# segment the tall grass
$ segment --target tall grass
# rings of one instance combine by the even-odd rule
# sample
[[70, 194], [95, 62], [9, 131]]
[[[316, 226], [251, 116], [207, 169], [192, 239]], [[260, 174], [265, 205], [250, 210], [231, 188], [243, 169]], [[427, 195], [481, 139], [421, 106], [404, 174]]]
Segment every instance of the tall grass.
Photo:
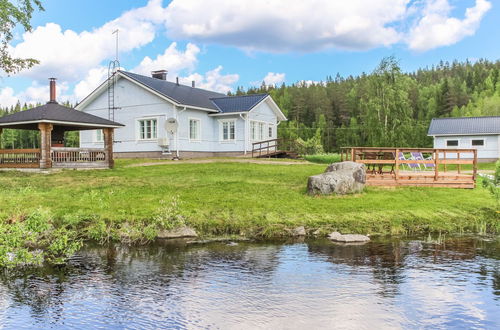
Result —
[[340, 154], [334, 153], [326, 153], [328, 154], [323, 154], [307, 155], [303, 157], [306, 160], [314, 163], [323, 164], [330, 164], [336, 162], [340, 162], [341, 158]]

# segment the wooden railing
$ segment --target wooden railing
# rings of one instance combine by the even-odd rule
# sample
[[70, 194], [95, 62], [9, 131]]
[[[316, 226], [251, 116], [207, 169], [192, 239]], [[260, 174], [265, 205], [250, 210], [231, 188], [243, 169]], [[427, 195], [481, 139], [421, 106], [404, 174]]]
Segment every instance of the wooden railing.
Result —
[[280, 152], [294, 152], [295, 141], [279, 138], [277, 139], [265, 140], [252, 143], [252, 157], [257, 157], [272, 156]]
[[[424, 181], [428, 184], [430, 179], [436, 183], [451, 184], [453, 180], [475, 184], [477, 175], [477, 149], [444, 149], [422, 148], [390, 148], [368, 147], [350, 147], [348, 148], [341, 148], [341, 161], [348, 160], [360, 163], [364, 163], [367, 167], [368, 179], [379, 180], [385, 175], [385, 179], [392, 178], [397, 184], [400, 180], [406, 183], [413, 181], [414, 185]], [[463, 165], [470, 165], [471, 168], [464, 172]]]
[[108, 157], [107, 153], [104, 149], [94, 148], [71, 148], [53, 147], [51, 150], [51, 159], [54, 167], [69, 168], [101, 167], [106, 165], [108, 161]]
[[0, 152], [0, 168], [38, 168], [39, 166], [41, 154], [39, 149], [2, 149]]

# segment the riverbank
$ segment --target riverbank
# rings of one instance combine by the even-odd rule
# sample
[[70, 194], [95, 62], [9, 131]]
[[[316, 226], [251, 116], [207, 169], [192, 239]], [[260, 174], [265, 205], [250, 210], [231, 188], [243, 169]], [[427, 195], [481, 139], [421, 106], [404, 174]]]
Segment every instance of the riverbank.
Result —
[[[493, 200], [487, 190], [481, 187], [471, 190], [436, 188], [406, 188], [388, 189], [369, 187], [362, 194], [338, 197], [312, 197], [306, 195], [306, 177], [322, 172], [325, 166], [315, 164], [246, 163], [225, 161], [200, 163], [176, 162], [131, 167], [144, 161], [118, 160], [115, 170], [83, 171], [64, 171], [48, 174], [0, 172], [0, 259], [9, 260], [7, 247], [15, 243], [18, 250], [27, 253], [34, 249], [53, 250], [54, 259], [68, 248], [71, 252], [79, 247], [71, 242], [93, 239], [100, 242], [115, 241], [143, 243], [154, 239], [159, 231], [183, 225], [191, 226], [204, 237], [229, 235], [266, 238], [289, 236], [293, 228], [304, 225], [309, 232], [319, 230], [323, 233], [334, 231], [368, 234], [391, 234], [395, 235], [435, 233], [500, 233], [500, 224]], [[46, 243], [31, 243], [25, 248], [25, 232], [31, 232], [30, 241], [37, 242], [41, 240]], [[57, 237], [57, 246], [52, 246]]]

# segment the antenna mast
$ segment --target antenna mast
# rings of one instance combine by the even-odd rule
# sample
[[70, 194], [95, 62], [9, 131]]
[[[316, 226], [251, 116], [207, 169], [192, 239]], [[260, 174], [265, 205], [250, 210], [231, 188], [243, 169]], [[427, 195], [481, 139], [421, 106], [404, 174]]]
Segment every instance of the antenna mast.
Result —
[[108, 98], [108, 119], [114, 121], [114, 115], [115, 109], [119, 109], [115, 105], [115, 86], [117, 78], [116, 77], [116, 71], [120, 69], [120, 64], [118, 58], [118, 40], [119, 30], [117, 29], [111, 34], [116, 34], [116, 47], [115, 60], [110, 61], [108, 68], [108, 78], [107, 82]]

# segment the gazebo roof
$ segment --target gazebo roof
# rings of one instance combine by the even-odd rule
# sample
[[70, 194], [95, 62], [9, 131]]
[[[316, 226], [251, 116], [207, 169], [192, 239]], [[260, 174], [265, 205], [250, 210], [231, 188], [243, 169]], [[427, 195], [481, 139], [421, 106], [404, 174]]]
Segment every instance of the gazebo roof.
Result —
[[52, 101], [42, 106], [8, 115], [0, 118], [0, 128], [28, 129], [33, 130], [38, 129], [38, 123], [51, 123], [55, 126], [61, 127], [65, 130], [88, 130], [104, 128], [117, 128], [125, 126], [125, 125], [96, 116], [61, 105], [56, 102]]

